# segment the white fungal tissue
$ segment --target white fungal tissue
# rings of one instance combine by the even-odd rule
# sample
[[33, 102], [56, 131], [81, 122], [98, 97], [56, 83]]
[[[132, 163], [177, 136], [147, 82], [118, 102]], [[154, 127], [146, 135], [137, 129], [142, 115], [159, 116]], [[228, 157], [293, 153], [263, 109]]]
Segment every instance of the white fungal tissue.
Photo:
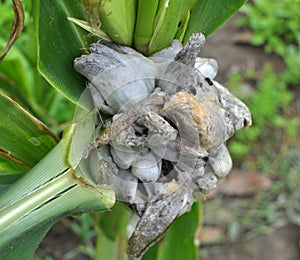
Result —
[[97, 137], [97, 157], [91, 156], [90, 162], [96, 170], [97, 178], [101, 184], [113, 186], [119, 200], [123, 200], [141, 218], [129, 240], [128, 256], [140, 257], [154, 241], [159, 239], [174, 219], [189, 209], [196, 194], [209, 192], [216, 186], [218, 179], [226, 176], [232, 168], [232, 161], [225, 142], [233, 135], [234, 131], [251, 125], [251, 116], [247, 107], [224, 87], [214, 80], [219, 66], [214, 59], [197, 57], [206, 39], [201, 33], [194, 33], [184, 47], [178, 40], [174, 40], [172, 45], [147, 58], [133, 49], [102, 40], [91, 45], [89, 54], [76, 58], [74, 64], [76, 70], [88, 79], [95, 107], [109, 122], [106, 129]]

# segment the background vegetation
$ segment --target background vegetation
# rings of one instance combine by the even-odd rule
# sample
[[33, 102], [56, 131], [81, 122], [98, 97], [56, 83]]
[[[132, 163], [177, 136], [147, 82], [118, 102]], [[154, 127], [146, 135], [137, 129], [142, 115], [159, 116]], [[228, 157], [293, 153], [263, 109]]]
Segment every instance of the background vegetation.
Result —
[[[269, 234], [273, 231], [290, 223], [300, 227], [300, 193], [299, 189], [300, 181], [300, 138], [299, 124], [300, 120], [300, 98], [299, 94], [300, 80], [299, 76], [300, 66], [300, 27], [299, 19], [300, 1], [296, 0], [271, 1], [263, 0], [252, 0], [243, 6], [236, 21], [237, 31], [242, 37], [242, 44], [250, 45], [262, 48], [268, 54], [278, 55], [282, 59], [283, 71], [278, 73], [277, 64], [265, 63], [262, 68], [252, 68], [245, 72], [229, 73], [226, 86], [244, 101], [252, 112], [253, 125], [246, 131], [237, 132], [235, 136], [229, 143], [229, 149], [239, 174], [232, 174], [232, 178], [224, 185], [232, 183], [231, 191], [220, 191], [213, 199], [204, 203], [204, 222], [208, 227], [213, 226], [217, 221], [222, 232], [214, 235], [215, 229], [208, 231], [211, 235], [208, 240], [208, 244], [235, 243], [264, 234]], [[234, 181], [234, 178], [242, 180], [245, 185]], [[214, 213], [219, 211], [219, 217]], [[205, 256], [205, 250], [201, 251]]]

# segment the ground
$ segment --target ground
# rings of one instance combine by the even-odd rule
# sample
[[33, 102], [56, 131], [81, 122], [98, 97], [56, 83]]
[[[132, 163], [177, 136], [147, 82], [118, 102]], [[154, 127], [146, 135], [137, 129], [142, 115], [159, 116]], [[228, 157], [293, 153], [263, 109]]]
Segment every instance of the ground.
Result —
[[260, 236], [245, 242], [235, 244], [230, 246], [226, 245], [206, 247], [202, 249], [201, 254], [201, 260], [219, 260], [223, 259], [230, 260], [241, 260], [239, 259], [248, 260], [270, 260], [268, 259], [277, 260], [295, 260], [299, 259], [300, 255], [299, 248], [299, 243], [300, 231], [298, 226], [288, 225], [284, 227], [277, 230], [266, 236]]
[[[219, 62], [219, 71], [217, 80], [223, 83], [227, 81], [227, 76], [229, 72], [244, 72], [250, 69], [255, 69], [259, 70], [265, 62], [271, 62], [276, 72], [280, 72], [284, 69], [284, 65], [281, 59], [277, 56], [264, 53], [263, 49], [258, 47], [253, 47], [247, 44], [236, 44], [236, 39], [240, 42], [244, 42], [243, 37], [247, 37], [247, 33], [241, 33], [235, 25], [235, 20], [239, 14], [235, 16], [220, 29], [207, 39], [206, 45], [201, 52], [200, 56], [205, 57], [213, 57]], [[280, 228], [269, 233], [268, 235], [256, 237], [249, 240], [231, 245], [202, 245], [201, 250], [201, 260], [213, 259], [214, 260], [222, 259], [237, 260], [242, 259], [246, 260], [259, 259], [266, 260], [270, 259], [275, 260], [293, 260], [300, 259], [299, 243], [300, 233], [300, 227], [295, 225], [287, 224]], [[39, 247], [35, 259], [45, 259], [46, 254], [54, 259], [64, 260], [71, 259], [75, 259], [82, 260], [90, 258], [83, 254], [78, 254], [80, 241], [79, 237], [68, 228], [70, 219], [64, 219], [55, 225], [50, 231]], [[205, 203], [212, 203], [208, 201]]]

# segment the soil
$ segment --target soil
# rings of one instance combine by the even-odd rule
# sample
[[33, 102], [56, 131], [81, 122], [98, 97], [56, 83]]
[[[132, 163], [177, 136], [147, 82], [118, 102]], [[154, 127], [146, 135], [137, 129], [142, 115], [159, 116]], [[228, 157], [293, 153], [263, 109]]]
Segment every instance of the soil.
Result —
[[266, 62], [271, 63], [275, 72], [282, 72], [285, 68], [284, 62], [279, 56], [272, 54], [268, 54], [264, 52], [263, 48], [250, 45], [248, 40], [251, 35], [250, 31], [239, 29], [236, 25], [236, 21], [241, 15], [239, 12], [224, 25], [210, 36], [207, 39], [205, 45], [200, 53], [200, 57], [210, 57], [216, 59], [219, 65], [219, 70], [216, 79], [222, 83], [225, 84], [228, 79], [227, 76], [229, 73], [236, 72], [244, 73], [250, 69], [260, 70]]
[[258, 237], [249, 241], [229, 246], [215, 246], [203, 248], [201, 252], [201, 260], [246, 260], [295, 260], [300, 259], [299, 242], [300, 234], [300, 230], [298, 226], [288, 225], [287, 226], [276, 231], [266, 236]]
[[47, 256], [51, 256], [55, 260], [87, 260], [92, 259], [86, 255], [81, 253], [79, 248], [82, 243], [80, 238], [69, 228], [69, 223], [74, 219], [70, 218], [66, 218], [68, 219], [63, 219], [54, 225], [48, 233], [45, 238], [41, 243], [38, 248], [35, 255], [34, 260], [40, 260], [38, 259], [44, 260]]
[[[278, 56], [265, 53], [262, 48], [250, 46], [242, 40], [238, 40], [244, 44], [236, 44], [236, 39], [242, 39], [248, 33], [241, 31], [235, 25], [235, 21], [241, 14], [237, 14], [231, 19], [220, 29], [207, 39], [206, 45], [201, 52], [200, 57], [213, 57], [218, 61], [219, 69], [217, 80], [225, 84], [227, 80], [227, 76], [229, 72], [245, 72], [250, 69], [260, 70], [266, 62], [270, 62], [276, 72], [281, 72], [285, 67], [283, 61]], [[293, 260], [300, 259], [299, 243], [300, 233], [300, 229], [298, 226], [288, 225], [266, 236], [258, 237], [249, 241], [231, 245], [208, 246], [201, 249], [201, 259], [205, 260], [212, 259], [216, 260], [221, 259], [237, 260], [241, 259], [246, 260], [258, 259], [265, 260], [271, 259], [274, 260]], [[69, 219], [65, 219], [54, 225], [40, 245], [36, 253], [35, 259], [45, 259], [46, 255], [50, 256], [54, 259], [64, 260], [69, 259], [80, 260], [91, 259], [87, 256], [79, 253], [78, 246], [81, 244], [80, 239], [68, 226]]]

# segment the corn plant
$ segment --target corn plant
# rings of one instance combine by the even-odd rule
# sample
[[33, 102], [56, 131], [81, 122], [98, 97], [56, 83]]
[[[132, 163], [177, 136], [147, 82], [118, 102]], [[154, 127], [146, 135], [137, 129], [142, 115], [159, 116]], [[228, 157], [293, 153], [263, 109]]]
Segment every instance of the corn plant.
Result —
[[[86, 1], [66, 0], [44, 1], [24, 1], [28, 9], [27, 15], [32, 18], [34, 40], [30, 38], [33, 49], [32, 56], [21, 55], [24, 64], [19, 65], [17, 60], [4, 59], [1, 64], [0, 127], [1, 188], [0, 207], [0, 259], [26, 259], [32, 254], [51, 226], [62, 217], [79, 215], [85, 213], [107, 211], [119, 201], [110, 213], [101, 217], [99, 225], [103, 231], [98, 238], [95, 259], [141, 259], [146, 252], [144, 259], [194, 259], [197, 255], [197, 249], [194, 243], [195, 230], [200, 220], [201, 204], [194, 202], [215, 187], [218, 179], [227, 175], [233, 165], [225, 144], [235, 131], [251, 124], [250, 113], [246, 106], [214, 79], [217, 72], [216, 60], [197, 57], [207, 37], [228, 19], [243, 4], [244, 0], [227, 1], [177, 0], [120, 0]], [[44, 100], [48, 100], [48, 91], [51, 98], [56, 90], [76, 106], [72, 121], [64, 130], [61, 139], [33, 115], [50, 120], [42, 108]], [[48, 90], [39, 99], [29, 91], [34, 87], [29, 84], [27, 93], [18, 93], [11, 82], [20, 82], [20, 77], [36, 59], [39, 74], [34, 71], [29, 82], [33, 84], [46, 84], [45, 79], [55, 90]], [[2, 59], [22, 30], [24, 19], [23, 7], [20, 1], [13, 0], [15, 16], [13, 29]], [[163, 237], [175, 220], [163, 242], [146, 251]], [[129, 214], [123, 207], [131, 210], [132, 216], [128, 224]], [[12, 74], [12, 65], [20, 70]], [[100, 37], [100, 41], [92, 43], [96, 37]]]

